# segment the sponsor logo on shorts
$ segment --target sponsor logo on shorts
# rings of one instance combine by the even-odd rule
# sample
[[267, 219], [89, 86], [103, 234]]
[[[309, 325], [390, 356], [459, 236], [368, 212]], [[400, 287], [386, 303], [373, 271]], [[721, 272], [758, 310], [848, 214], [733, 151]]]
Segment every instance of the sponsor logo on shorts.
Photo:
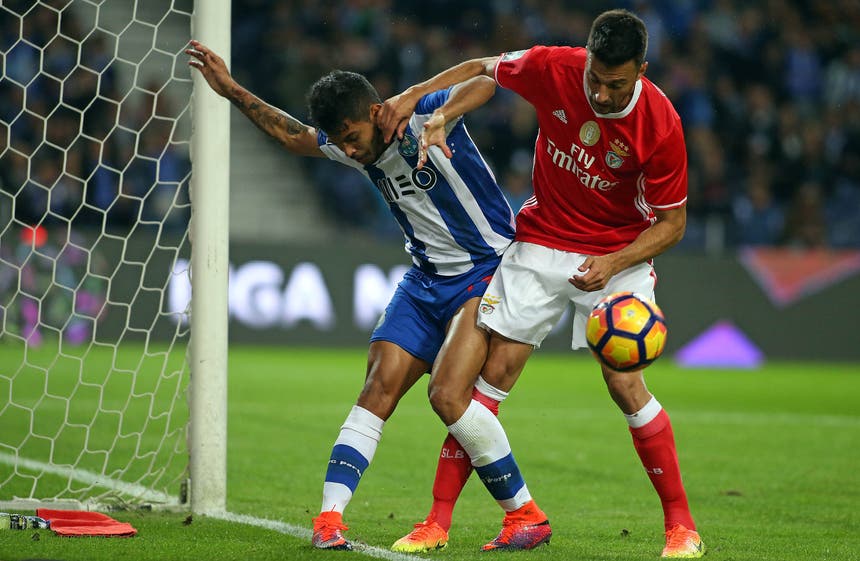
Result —
[[479, 309], [480, 313], [485, 314], [491, 314], [495, 311], [495, 306], [501, 302], [501, 298], [496, 296], [488, 295], [484, 295], [480, 304]]

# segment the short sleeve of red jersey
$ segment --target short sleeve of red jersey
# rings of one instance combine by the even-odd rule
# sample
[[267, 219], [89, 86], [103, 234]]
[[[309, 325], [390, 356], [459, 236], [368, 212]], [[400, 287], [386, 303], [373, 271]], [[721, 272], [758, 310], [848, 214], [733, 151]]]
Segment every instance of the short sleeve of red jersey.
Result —
[[545, 86], [541, 78], [545, 71], [547, 59], [551, 49], [543, 46], [535, 46], [530, 49], [503, 53], [496, 64], [495, 73], [496, 82], [501, 86], [517, 93], [527, 100], [531, 102], [540, 97]]
[[681, 122], [676, 118], [669, 132], [657, 146], [654, 152], [643, 166], [645, 178], [645, 200], [652, 209], [665, 210], [680, 207], [687, 201], [687, 157]]

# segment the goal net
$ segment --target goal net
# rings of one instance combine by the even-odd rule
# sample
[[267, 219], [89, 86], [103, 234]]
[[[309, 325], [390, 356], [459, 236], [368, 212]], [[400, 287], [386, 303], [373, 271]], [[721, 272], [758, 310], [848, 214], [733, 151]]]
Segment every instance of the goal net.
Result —
[[166, 288], [172, 275], [189, 275], [189, 271], [175, 265], [189, 260], [191, 97], [191, 79], [183, 50], [190, 36], [193, 0], [3, 0], [0, 4], [0, 49], [4, 61], [0, 83], [0, 510], [35, 502], [77, 505], [173, 505], [182, 503], [189, 467], [189, 329], [186, 314], [170, 312]]

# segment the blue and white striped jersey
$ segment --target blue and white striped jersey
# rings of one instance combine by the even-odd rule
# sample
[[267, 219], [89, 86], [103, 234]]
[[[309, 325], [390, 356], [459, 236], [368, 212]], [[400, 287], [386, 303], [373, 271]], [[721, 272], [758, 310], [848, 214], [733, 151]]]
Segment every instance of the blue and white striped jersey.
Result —
[[426, 95], [417, 104], [402, 141], [395, 140], [375, 163], [366, 166], [348, 157], [336, 146], [329, 143], [325, 132], [318, 131], [319, 147], [328, 158], [358, 169], [367, 177], [383, 196], [406, 238], [405, 248], [412, 256], [414, 264], [424, 272], [447, 276], [468, 272], [475, 264], [498, 258], [514, 238], [514, 215], [489, 168], [468, 133], [462, 117], [446, 125], [447, 141], [454, 158], [448, 159], [438, 147], [431, 147], [428, 160], [420, 171], [416, 169], [418, 158], [418, 136], [435, 109], [443, 105], [451, 92], [449, 88]]

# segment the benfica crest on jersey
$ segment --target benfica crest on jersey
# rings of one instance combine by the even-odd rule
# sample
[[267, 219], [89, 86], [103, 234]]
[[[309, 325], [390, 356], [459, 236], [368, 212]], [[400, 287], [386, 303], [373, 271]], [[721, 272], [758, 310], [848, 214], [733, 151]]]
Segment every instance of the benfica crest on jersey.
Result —
[[617, 169], [622, 165], [624, 161], [619, 155], [612, 151], [607, 151], [605, 158], [606, 163], [610, 168]]
[[629, 149], [625, 143], [618, 139], [614, 139], [610, 143], [611, 150], [606, 153], [605, 160], [606, 164], [611, 168], [616, 169], [620, 167], [624, 162], [624, 157], [629, 156]]

